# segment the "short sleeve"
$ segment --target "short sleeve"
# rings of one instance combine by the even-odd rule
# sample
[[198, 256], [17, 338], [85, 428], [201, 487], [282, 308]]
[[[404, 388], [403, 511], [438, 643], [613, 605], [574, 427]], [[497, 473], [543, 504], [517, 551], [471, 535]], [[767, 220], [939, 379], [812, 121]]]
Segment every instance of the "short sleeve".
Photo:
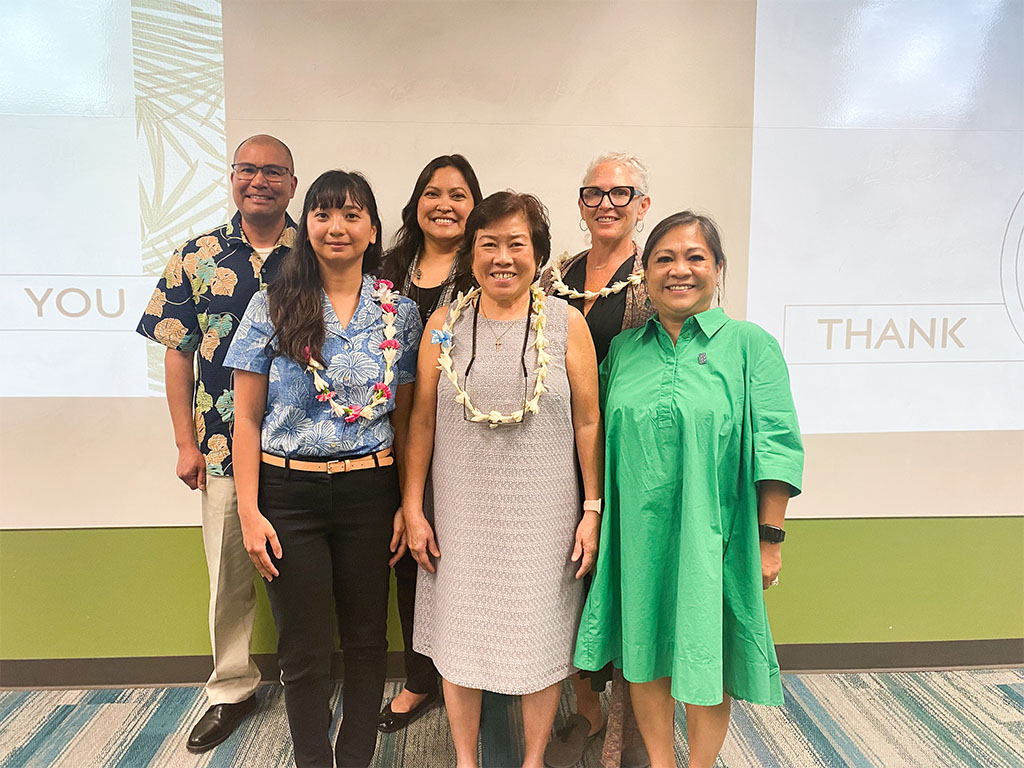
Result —
[[395, 362], [395, 381], [397, 385], [407, 384], [415, 381], [418, 349], [423, 330], [423, 325], [416, 304], [411, 300], [405, 299], [399, 302], [396, 320], [396, 338], [399, 343], [399, 353]]
[[201, 332], [191, 280], [185, 272], [182, 254], [192, 244], [187, 244], [182, 249], [176, 250], [167, 265], [136, 329], [138, 333], [171, 349], [182, 351], [195, 351], [201, 340]]
[[753, 363], [750, 373], [750, 400], [751, 404], [754, 458], [754, 481], [773, 480], [785, 482], [791, 486], [791, 495], [798, 495], [801, 489], [804, 454], [802, 441], [791, 391], [788, 370], [777, 341], [769, 336], [765, 345]]
[[274, 330], [270, 317], [266, 290], [255, 293], [250, 301], [225, 357], [224, 367], [264, 374], [268, 374], [273, 360], [267, 353], [267, 347], [274, 334]]

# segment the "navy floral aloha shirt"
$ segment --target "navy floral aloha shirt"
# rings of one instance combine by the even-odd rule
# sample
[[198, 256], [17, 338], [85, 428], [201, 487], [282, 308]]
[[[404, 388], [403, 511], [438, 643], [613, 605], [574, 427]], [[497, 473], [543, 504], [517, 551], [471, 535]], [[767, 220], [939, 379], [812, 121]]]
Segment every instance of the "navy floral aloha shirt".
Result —
[[[356, 457], [383, 450], [392, 445], [394, 435], [388, 414], [394, 410], [394, 395], [374, 408], [372, 418], [357, 418], [351, 423], [334, 415], [329, 403], [318, 401], [312, 374], [302, 365], [267, 348], [274, 332], [269, 313], [266, 292], [261, 290], [251, 301], [225, 360], [225, 366], [268, 375], [267, 406], [261, 430], [261, 450], [280, 456], [295, 457]], [[381, 306], [372, 296], [374, 277], [367, 275], [363, 277], [359, 302], [349, 325], [342, 327], [326, 294], [321, 291], [326, 336], [321, 355], [326, 370], [320, 373], [337, 394], [337, 403], [364, 405], [370, 401], [375, 383], [384, 381], [385, 363], [380, 344], [385, 340]], [[392, 388], [415, 381], [418, 347], [422, 333], [422, 323], [415, 301], [399, 296], [393, 302], [397, 311], [394, 323], [399, 348], [392, 364], [394, 378]]]
[[286, 224], [277, 244], [265, 261], [248, 242], [242, 229], [241, 213], [236, 213], [228, 224], [186, 243], [172, 255], [137, 328], [138, 333], [169, 348], [181, 351], [199, 351], [197, 384], [194, 399], [194, 418], [197, 443], [206, 460], [208, 473], [217, 476], [231, 476], [231, 435], [234, 418], [232, 370], [224, 366], [224, 358], [249, 300], [275, 278], [282, 259], [294, 241], [296, 232], [295, 222], [286, 213]]

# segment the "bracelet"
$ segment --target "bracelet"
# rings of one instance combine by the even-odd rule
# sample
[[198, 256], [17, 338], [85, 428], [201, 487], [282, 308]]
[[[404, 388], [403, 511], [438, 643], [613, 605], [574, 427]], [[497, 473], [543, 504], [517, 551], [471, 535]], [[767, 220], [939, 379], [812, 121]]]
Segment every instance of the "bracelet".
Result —
[[595, 500], [584, 500], [582, 506], [584, 511], [592, 511], [602, 515], [602, 499], [597, 499]]

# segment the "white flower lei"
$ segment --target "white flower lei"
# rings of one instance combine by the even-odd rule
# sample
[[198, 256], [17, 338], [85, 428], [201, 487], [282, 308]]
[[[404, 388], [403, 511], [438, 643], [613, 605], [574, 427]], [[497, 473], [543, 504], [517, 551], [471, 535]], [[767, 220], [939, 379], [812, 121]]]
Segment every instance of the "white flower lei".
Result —
[[574, 299], [583, 299], [587, 301], [619, 293], [629, 285], [639, 285], [643, 280], [643, 272], [632, 272], [626, 279], [604, 287], [597, 291], [585, 290], [581, 292], [571, 288], [564, 283], [561, 271], [561, 266], [569, 257], [568, 251], [564, 251], [561, 255], [552, 261], [551, 267], [552, 289], [558, 295]]
[[526, 413], [539, 413], [539, 398], [546, 389], [543, 382], [547, 375], [550, 356], [545, 350], [549, 343], [543, 333], [546, 318], [544, 310], [545, 293], [534, 283], [530, 288], [534, 317], [531, 324], [536, 333], [533, 345], [537, 354], [536, 381], [532, 397], [526, 401], [523, 408], [508, 414], [493, 410], [486, 414], [474, 406], [465, 390], [459, 385], [457, 373], [452, 368], [451, 350], [453, 346], [453, 326], [462, 311], [482, 290], [477, 288], [464, 295], [460, 292], [450, 308], [441, 331], [432, 331], [432, 343], [439, 343], [441, 350], [438, 359], [438, 367], [452, 383], [456, 390], [456, 401], [468, 408], [473, 422], [486, 422], [492, 430], [501, 424], [521, 423]]
[[314, 385], [317, 392], [317, 400], [328, 403], [335, 417], [343, 418], [346, 423], [353, 423], [360, 418], [371, 419], [375, 416], [375, 408], [392, 397], [391, 383], [394, 379], [392, 365], [401, 344], [394, 338], [396, 334], [395, 322], [397, 311], [394, 302], [398, 294], [393, 291], [393, 284], [387, 280], [375, 280], [372, 296], [381, 306], [382, 318], [384, 325], [384, 340], [379, 346], [385, 361], [384, 381], [374, 384], [370, 402], [365, 405], [354, 404], [346, 405], [339, 404], [336, 399], [336, 393], [319, 372], [325, 370], [321, 363], [311, 357], [309, 350], [306, 346], [307, 365], [305, 370], [313, 375]]

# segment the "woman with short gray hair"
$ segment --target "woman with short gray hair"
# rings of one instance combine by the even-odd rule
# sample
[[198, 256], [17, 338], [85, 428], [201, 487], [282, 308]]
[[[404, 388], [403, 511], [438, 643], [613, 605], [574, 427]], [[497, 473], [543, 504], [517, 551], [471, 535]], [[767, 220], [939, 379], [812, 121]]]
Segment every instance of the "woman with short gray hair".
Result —
[[[644, 324], [653, 312], [642, 277], [641, 250], [633, 238], [641, 230], [651, 202], [647, 167], [633, 154], [608, 151], [593, 158], [585, 172], [579, 192], [580, 227], [589, 233], [591, 247], [569, 258], [567, 253], [553, 260], [541, 276], [541, 286], [548, 294], [559, 296], [583, 312], [593, 338], [599, 364], [604, 360], [612, 338], [623, 330]], [[569, 768], [580, 761], [592, 740], [605, 730], [601, 761], [606, 768], [640, 768], [649, 762], [631, 711], [628, 689], [620, 674], [611, 687], [607, 721], [604, 715], [599, 696], [614, 675], [611, 663], [601, 670], [573, 676], [577, 708], [547, 747], [544, 760], [550, 768]]]
[[650, 203], [648, 170], [635, 155], [609, 151], [594, 158], [585, 172], [579, 192], [580, 228], [588, 233], [591, 246], [569, 258], [567, 251], [551, 261], [541, 276], [541, 285], [545, 292], [567, 300], [585, 315], [594, 338], [599, 363], [603, 360], [612, 337], [622, 330], [642, 324], [652, 313], [643, 281], [639, 247], [633, 237], [642, 230]]

